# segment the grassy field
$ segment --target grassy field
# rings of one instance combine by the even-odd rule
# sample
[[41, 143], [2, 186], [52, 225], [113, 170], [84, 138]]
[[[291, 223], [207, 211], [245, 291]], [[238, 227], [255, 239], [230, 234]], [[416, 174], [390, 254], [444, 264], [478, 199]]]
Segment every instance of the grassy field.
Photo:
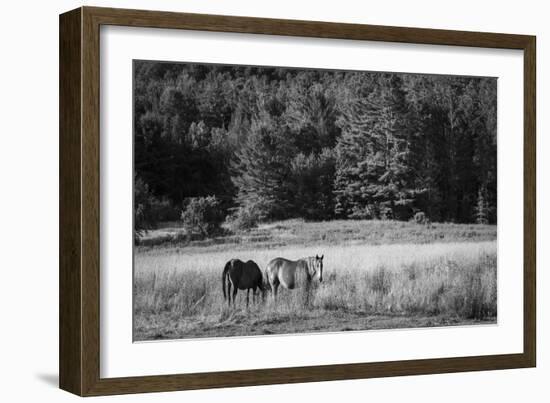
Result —
[[[134, 340], [144, 340], [328, 331], [336, 331], [495, 323], [497, 314], [496, 301], [496, 227], [483, 225], [435, 224], [427, 225], [386, 221], [335, 221], [324, 223], [308, 223], [292, 220], [262, 226], [250, 232], [204, 241], [189, 241], [178, 235], [178, 228], [170, 227], [150, 232], [145, 243], [135, 249], [134, 288]], [[302, 290], [281, 290], [276, 305], [268, 294], [265, 300], [245, 309], [245, 293], [240, 290], [236, 308], [228, 308], [224, 302], [221, 287], [221, 272], [226, 261], [232, 258], [253, 259], [263, 269], [271, 259], [280, 256], [295, 259], [324, 253], [324, 282], [314, 284], [306, 305]]]

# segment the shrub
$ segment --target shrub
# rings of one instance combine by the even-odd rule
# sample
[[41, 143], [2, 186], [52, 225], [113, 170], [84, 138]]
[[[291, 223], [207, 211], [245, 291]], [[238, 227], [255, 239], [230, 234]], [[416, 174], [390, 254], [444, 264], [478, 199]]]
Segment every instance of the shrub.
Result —
[[257, 213], [253, 207], [247, 206], [243, 206], [245, 207], [240, 207], [232, 214], [227, 217], [226, 222], [229, 228], [233, 232], [238, 232], [236, 231], [247, 230], [256, 227], [259, 222], [259, 217]]
[[420, 211], [414, 215], [414, 219], [415, 223], [420, 224], [429, 224], [430, 220], [429, 219], [425, 214], [424, 212]]
[[205, 237], [215, 235], [220, 229], [220, 225], [223, 220], [223, 214], [218, 199], [214, 196], [209, 196], [205, 197], [197, 197], [189, 198], [186, 206], [181, 214], [184, 229], [190, 234], [198, 233]]
[[392, 220], [394, 217], [394, 213], [391, 207], [384, 206], [380, 208], [380, 219], [383, 220]]
[[251, 202], [239, 207], [230, 215], [226, 218], [226, 223], [231, 231], [234, 232], [255, 228], [260, 222], [266, 219], [268, 209], [267, 208], [267, 203], [261, 199], [256, 200], [258, 201]]

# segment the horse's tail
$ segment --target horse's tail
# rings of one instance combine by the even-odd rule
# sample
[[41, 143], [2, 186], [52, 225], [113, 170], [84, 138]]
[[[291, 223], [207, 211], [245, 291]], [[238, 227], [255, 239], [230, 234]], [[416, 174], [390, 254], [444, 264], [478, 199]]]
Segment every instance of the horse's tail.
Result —
[[267, 272], [267, 268], [265, 272], [260, 271], [260, 280], [258, 286], [260, 290], [260, 293], [262, 301], [265, 301], [266, 292], [267, 292], [269, 286], [269, 282]]
[[231, 266], [231, 261], [228, 261], [226, 264], [222, 273], [222, 288], [224, 299], [225, 301], [227, 297], [226, 290], [226, 284], [227, 286], [229, 285], [227, 280], [228, 274], [228, 272]]
[[262, 287], [264, 292], [270, 289], [269, 274], [269, 264], [268, 264], [263, 274], [262, 283]]

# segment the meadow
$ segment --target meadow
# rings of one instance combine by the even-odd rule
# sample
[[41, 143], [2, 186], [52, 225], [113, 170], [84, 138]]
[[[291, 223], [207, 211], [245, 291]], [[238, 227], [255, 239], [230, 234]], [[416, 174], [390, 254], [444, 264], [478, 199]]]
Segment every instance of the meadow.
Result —
[[[418, 224], [410, 222], [349, 220], [311, 223], [300, 220], [290, 220], [263, 225], [256, 229], [235, 235], [228, 235], [206, 240], [187, 239], [174, 224], [148, 233], [141, 245], [135, 248], [134, 277], [134, 341], [144, 340], [235, 336], [308, 332], [361, 330], [497, 323], [497, 263], [496, 226], [467, 224]], [[232, 258], [253, 259], [263, 270], [271, 259], [282, 256], [293, 260], [317, 254], [324, 254], [324, 283], [315, 282], [307, 299], [301, 290], [280, 290], [278, 301], [274, 303], [269, 292], [246, 309], [246, 292], [239, 291], [236, 307], [229, 307], [222, 294], [221, 275], [225, 263]]]

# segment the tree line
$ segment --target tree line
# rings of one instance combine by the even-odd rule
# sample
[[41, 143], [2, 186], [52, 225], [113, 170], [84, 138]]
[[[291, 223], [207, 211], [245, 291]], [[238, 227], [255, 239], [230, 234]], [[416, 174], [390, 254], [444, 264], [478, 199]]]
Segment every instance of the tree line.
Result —
[[432, 221], [496, 223], [496, 120], [497, 84], [495, 78], [261, 67], [171, 63], [136, 61], [134, 65], [134, 154], [136, 221], [159, 221], [177, 219], [193, 198], [213, 198], [222, 216], [245, 222], [301, 217], [313, 220], [344, 218], [408, 220], [420, 213]]

